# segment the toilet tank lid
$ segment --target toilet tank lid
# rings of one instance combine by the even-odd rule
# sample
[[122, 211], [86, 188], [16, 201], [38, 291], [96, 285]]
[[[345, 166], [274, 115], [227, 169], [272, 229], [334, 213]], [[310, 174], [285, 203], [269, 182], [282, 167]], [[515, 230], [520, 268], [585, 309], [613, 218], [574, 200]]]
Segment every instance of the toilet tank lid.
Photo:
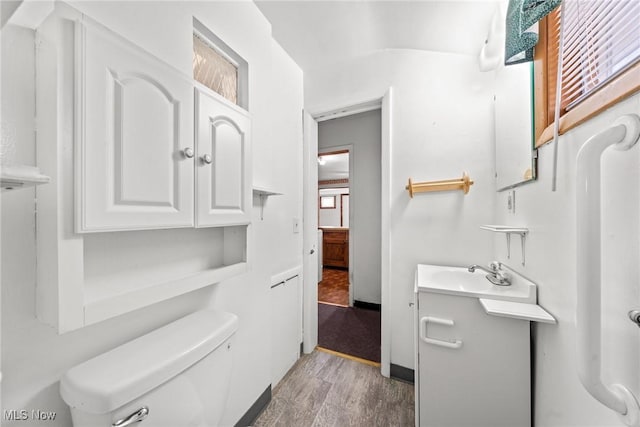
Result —
[[235, 333], [238, 327], [238, 317], [231, 313], [209, 310], [195, 312], [74, 367], [64, 374], [60, 382], [61, 396], [70, 407], [77, 408], [89, 413], [100, 414], [109, 412], [133, 400], [175, 376], [207, 355], [214, 350]]

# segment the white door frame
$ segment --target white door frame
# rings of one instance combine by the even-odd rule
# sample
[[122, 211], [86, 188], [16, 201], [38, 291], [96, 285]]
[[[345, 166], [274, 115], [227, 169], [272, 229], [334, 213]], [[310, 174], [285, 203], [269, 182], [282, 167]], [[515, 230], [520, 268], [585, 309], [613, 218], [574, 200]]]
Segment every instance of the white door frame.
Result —
[[317, 345], [318, 339], [318, 319], [317, 296], [318, 274], [318, 201], [318, 171], [317, 167], [318, 129], [317, 121], [307, 112], [303, 110], [303, 240], [303, 349], [304, 353], [311, 353]]
[[[391, 205], [390, 191], [391, 179], [392, 129], [392, 88], [389, 88], [382, 96], [366, 99], [358, 99], [328, 108], [316, 109], [304, 113], [305, 122], [304, 129], [304, 156], [303, 175], [305, 179], [304, 188], [305, 195], [304, 200], [304, 242], [317, 241], [317, 164], [317, 122], [381, 108], [381, 260], [381, 374], [386, 377], [390, 377], [391, 343], [391, 323], [389, 299], [391, 251], [390, 243], [391, 239], [390, 217]], [[310, 266], [312, 272], [304, 271], [304, 306], [305, 310], [304, 323], [305, 336], [304, 345], [304, 353], [311, 353], [317, 344], [318, 321], [317, 316], [317, 256], [315, 266]], [[303, 257], [306, 266], [310, 247], [305, 243]], [[309, 182], [315, 169], [315, 190], [311, 188], [314, 182]], [[315, 224], [315, 229], [306, 226]], [[315, 272], [315, 277], [308, 274]], [[307, 197], [308, 193], [315, 197]], [[313, 121], [312, 125], [306, 121]]]

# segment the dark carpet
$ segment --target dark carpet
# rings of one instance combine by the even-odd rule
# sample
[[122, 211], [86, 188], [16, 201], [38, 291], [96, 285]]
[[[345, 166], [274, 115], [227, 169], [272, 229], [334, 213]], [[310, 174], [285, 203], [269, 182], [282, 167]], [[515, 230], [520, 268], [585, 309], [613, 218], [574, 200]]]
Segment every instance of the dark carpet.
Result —
[[342, 307], [318, 303], [318, 345], [325, 348], [375, 362], [380, 362], [381, 332], [380, 311], [351, 307]]

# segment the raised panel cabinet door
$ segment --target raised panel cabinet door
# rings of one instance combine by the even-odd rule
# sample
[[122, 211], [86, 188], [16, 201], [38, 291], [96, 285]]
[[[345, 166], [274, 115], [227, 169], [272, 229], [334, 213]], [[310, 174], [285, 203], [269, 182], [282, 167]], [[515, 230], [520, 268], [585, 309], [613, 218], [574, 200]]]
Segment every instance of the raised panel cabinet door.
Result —
[[94, 23], [85, 22], [76, 24], [76, 174], [76, 231], [83, 232], [192, 227], [194, 223], [193, 91], [191, 81], [174, 68], [108, 30]]
[[197, 180], [196, 227], [248, 224], [250, 220], [251, 197], [250, 164], [250, 130], [251, 122], [247, 113], [221, 99], [200, 89], [195, 89], [196, 105], [197, 149], [196, 172]]
[[348, 230], [331, 230], [323, 229], [323, 266], [348, 268], [349, 264], [348, 239]]

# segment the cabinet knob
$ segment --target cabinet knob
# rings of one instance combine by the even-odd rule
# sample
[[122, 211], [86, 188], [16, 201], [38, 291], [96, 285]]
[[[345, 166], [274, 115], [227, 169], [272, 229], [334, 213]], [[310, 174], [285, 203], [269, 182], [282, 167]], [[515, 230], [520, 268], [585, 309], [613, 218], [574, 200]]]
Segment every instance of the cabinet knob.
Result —
[[194, 150], [190, 147], [188, 147], [184, 149], [182, 153], [187, 158], [193, 158], [194, 156]]
[[205, 154], [201, 157], [203, 162], [207, 164], [211, 164], [212, 163], [212, 159], [211, 155], [207, 154]]

